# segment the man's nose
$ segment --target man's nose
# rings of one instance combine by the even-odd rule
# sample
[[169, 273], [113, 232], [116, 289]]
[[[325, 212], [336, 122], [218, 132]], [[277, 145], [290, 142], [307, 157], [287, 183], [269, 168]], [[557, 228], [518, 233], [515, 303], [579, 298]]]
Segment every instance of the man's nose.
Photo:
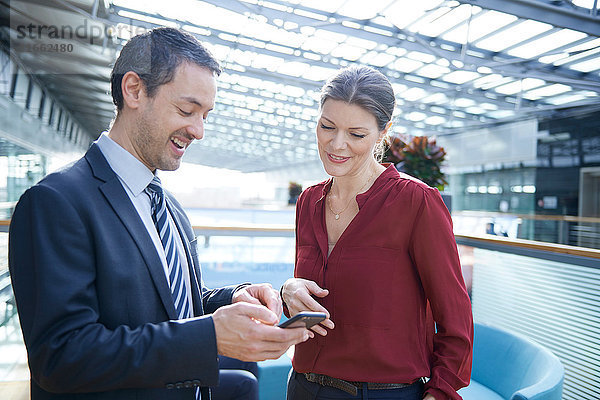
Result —
[[204, 122], [205, 122], [203, 118], [198, 118], [195, 122], [189, 125], [187, 131], [190, 135], [192, 135], [194, 139], [199, 140], [203, 138], [204, 132]]

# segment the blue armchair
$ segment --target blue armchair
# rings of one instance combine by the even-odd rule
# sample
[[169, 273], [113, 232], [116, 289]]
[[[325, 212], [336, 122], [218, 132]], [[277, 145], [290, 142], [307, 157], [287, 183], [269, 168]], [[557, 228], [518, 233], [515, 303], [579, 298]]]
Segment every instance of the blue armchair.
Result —
[[468, 387], [461, 389], [458, 393], [466, 400], [561, 400], [564, 374], [564, 369], [559, 359], [552, 353], [542, 346], [522, 336], [489, 326], [475, 323], [473, 365], [471, 383]]

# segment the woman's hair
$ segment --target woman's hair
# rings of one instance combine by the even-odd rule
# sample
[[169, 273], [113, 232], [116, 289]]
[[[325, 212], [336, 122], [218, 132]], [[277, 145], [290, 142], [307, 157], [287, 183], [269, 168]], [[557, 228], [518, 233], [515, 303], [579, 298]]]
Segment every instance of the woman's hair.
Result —
[[[322, 108], [327, 99], [343, 101], [349, 104], [354, 104], [361, 107], [370, 113], [375, 117], [379, 131], [382, 131], [391, 120], [395, 106], [395, 96], [390, 82], [387, 77], [380, 72], [368, 66], [352, 66], [341, 70], [327, 81], [321, 90], [320, 108]], [[383, 151], [382, 140], [375, 150], [375, 154], [381, 156]]]

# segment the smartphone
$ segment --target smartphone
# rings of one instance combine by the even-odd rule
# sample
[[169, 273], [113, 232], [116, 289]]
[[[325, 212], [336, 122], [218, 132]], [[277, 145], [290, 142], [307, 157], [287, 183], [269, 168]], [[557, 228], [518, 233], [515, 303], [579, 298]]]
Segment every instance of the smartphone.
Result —
[[289, 319], [277, 325], [281, 328], [296, 328], [305, 327], [308, 329], [313, 326], [321, 322], [326, 319], [326, 314], [319, 312], [300, 312]]

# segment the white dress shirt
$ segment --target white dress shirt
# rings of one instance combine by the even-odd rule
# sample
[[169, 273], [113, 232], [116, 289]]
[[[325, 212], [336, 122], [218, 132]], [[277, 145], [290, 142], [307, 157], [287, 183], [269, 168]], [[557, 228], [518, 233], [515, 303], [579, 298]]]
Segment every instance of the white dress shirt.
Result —
[[[146, 228], [153, 242], [160, 259], [168, 282], [170, 278], [164, 248], [152, 217], [150, 196], [144, 191], [155, 175], [139, 160], [113, 140], [104, 131], [96, 142], [111, 168], [115, 172]], [[174, 235], [176, 244], [178, 248], [183, 275], [187, 291], [191, 315], [193, 315], [193, 306], [191, 292], [190, 276], [186, 254], [180, 235]], [[172, 215], [168, 212], [169, 217], [175, 226]]]

